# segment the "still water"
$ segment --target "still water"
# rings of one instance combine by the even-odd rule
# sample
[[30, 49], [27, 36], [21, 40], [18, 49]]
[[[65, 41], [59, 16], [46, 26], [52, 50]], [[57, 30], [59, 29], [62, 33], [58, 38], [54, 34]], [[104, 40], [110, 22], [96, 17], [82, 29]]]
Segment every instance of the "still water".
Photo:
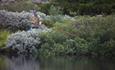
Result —
[[99, 58], [101, 59], [97, 58], [81, 57], [63, 57], [49, 58], [45, 59], [41, 58], [37, 59], [37, 60], [33, 58], [23, 57], [24, 56], [14, 57], [0, 56], [0, 70], [115, 70], [115, 59], [113, 59]]

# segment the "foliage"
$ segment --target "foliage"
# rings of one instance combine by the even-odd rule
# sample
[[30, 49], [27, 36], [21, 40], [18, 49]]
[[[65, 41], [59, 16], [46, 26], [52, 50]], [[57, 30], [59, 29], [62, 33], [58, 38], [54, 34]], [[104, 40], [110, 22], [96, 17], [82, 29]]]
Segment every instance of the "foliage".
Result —
[[62, 23], [62, 24], [67, 22], [71, 22], [75, 20], [74, 18], [67, 15], [47, 15], [47, 16], [43, 18], [43, 24], [44, 24], [49, 27], [55, 27], [53, 26], [57, 23]]
[[5, 47], [8, 35], [11, 34], [9, 32], [4, 30], [0, 30], [0, 48]]
[[115, 12], [114, 10], [115, 10], [114, 6], [115, 6], [114, 2], [115, 4], [115, 1], [113, 0], [51, 0], [51, 4], [55, 5], [56, 6], [61, 7], [62, 10], [64, 14], [68, 14], [73, 16], [76, 15], [89, 15], [104, 14], [110, 14], [114, 12]]
[[20, 0], [18, 1], [14, 2], [16, 3], [11, 3], [2, 5], [1, 3], [0, 8], [0, 10], [4, 10], [16, 12], [18, 11], [19, 12], [24, 11], [22, 10], [29, 11], [33, 9], [37, 9], [38, 11], [39, 7], [38, 9], [37, 5], [34, 4], [30, 1], [32, 0]]
[[[97, 55], [102, 56], [100, 55], [107, 56], [111, 56], [115, 55], [115, 33], [115, 24], [114, 19], [115, 21], [115, 15], [103, 16], [105, 15], [99, 15], [91, 17], [92, 16], [80, 16], [72, 17], [65, 15], [47, 15], [43, 13], [39, 12], [36, 13], [41, 16], [43, 23], [49, 27], [51, 27], [51, 29], [46, 28], [48, 27], [43, 27], [43, 29], [39, 29], [34, 31], [34, 29], [27, 31], [18, 32], [13, 34], [8, 38], [7, 47], [10, 47], [19, 51], [18, 53], [32, 53], [37, 51], [38, 53], [36, 54], [44, 56], [67, 55], [82, 55], [80, 54], [89, 55]], [[8, 27], [10, 28], [8, 29], [19, 30], [26, 30], [26, 28], [29, 28], [31, 23], [30, 22], [29, 18], [31, 15], [32, 14], [28, 12], [14, 13], [15, 12], [0, 11], [0, 26], [5, 28]], [[0, 38], [4, 40], [2, 43], [1, 45], [3, 46], [9, 33], [5, 32], [1, 32]], [[3, 38], [2, 36], [3, 33]]]
[[[32, 14], [31, 12], [24, 12], [26, 11], [20, 12], [9, 12], [4, 10], [0, 10], [0, 28], [3, 28], [8, 29], [12, 31], [22, 30], [26, 30], [30, 29], [31, 23], [31, 19], [29, 18], [33, 15]], [[43, 13], [39, 12], [36, 13], [42, 17], [40, 18], [43, 18], [47, 16]]]
[[115, 1], [113, 0], [49, 0], [49, 3], [43, 4], [35, 4], [30, 1], [32, 0], [21, 0], [15, 3], [11, 3], [7, 5], [0, 5], [0, 9], [2, 10], [2, 9], [10, 11], [19, 11], [19, 12], [24, 10], [27, 11], [32, 10], [30, 9], [35, 9], [40, 11], [48, 15], [52, 14], [50, 15], [61, 14], [65, 14], [73, 16], [80, 15], [92, 15], [103, 14], [107, 15], [110, 14], [115, 13], [115, 3], [114, 5]]
[[30, 14], [25, 12], [18, 13], [18, 12], [16, 13], [12, 12], [8, 12], [4, 10], [1, 10], [0, 13], [0, 26], [1, 28], [5, 28], [9, 29], [13, 31], [18, 30], [27, 30], [30, 26], [31, 22], [29, 20]]
[[115, 55], [115, 51], [114, 53], [115, 47], [115, 35], [114, 37], [115, 31], [115, 22], [114, 24], [115, 16], [113, 15], [104, 17], [100, 15], [101, 16], [96, 16], [92, 17], [88, 16], [83, 16], [75, 17], [76, 21], [74, 22], [67, 22], [66, 23], [67, 19], [64, 24], [64, 22], [60, 23], [56, 23], [53, 28], [53, 31], [49, 33], [44, 33], [40, 35], [41, 41], [41, 48], [39, 49], [39, 53], [45, 56], [60, 55], [72, 55], [79, 54], [77, 55], [83, 54], [100, 55], [106, 56], [110, 56]]
[[[90, 52], [88, 53], [99, 55], [105, 55], [105, 56], [109, 54], [109, 55], [113, 55], [114, 53], [113, 49], [115, 49], [114, 47], [111, 47], [110, 49], [110, 45], [108, 47], [107, 44], [109, 44], [111, 42], [112, 42], [111, 44], [114, 45], [114, 32], [115, 34], [114, 29], [115, 24], [114, 22], [115, 18], [114, 14], [113, 16], [109, 16], [103, 17], [102, 16], [92, 17], [82, 19], [79, 21], [83, 21], [81, 22], [82, 23], [78, 22], [76, 24], [78, 23], [77, 27], [79, 25], [82, 27], [80, 28], [79, 28], [78, 32], [78, 36], [84, 39], [88, 42], [89, 42], [89, 50]], [[105, 44], [106, 42], [106, 46]]]
[[49, 15], [57, 15], [61, 14], [61, 12], [59, 8], [54, 6], [55, 5], [51, 5], [51, 6], [48, 12], [49, 12]]
[[[67, 40], [66, 36], [62, 33], [55, 32], [51, 32], [47, 34], [48, 33], [45, 33], [41, 34], [40, 39], [41, 37], [41, 48], [39, 50], [39, 54], [45, 56], [49, 56], [60, 55], [64, 55], [69, 54], [69, 53], [68, 49], [69, 51], [71, 46], [67, 46], [66, 43], [67, 42], [63, 42]], [[65, 44], [65, 45], [64, 46], [64, 44]]]
[[40, 39], [38, 35], [42, 32], [46, 32], [50, 30], [47, 29], [46, 28], [42, 29], [32, 29], [28, 31], [17, 32], [13, 34], [10, 35], [7, 42], [7, 47], [8, 47], [14, 50], [17, 50], [18, 54], [26, 54], [31, 53], [29, 54], [36, 53], [38, 48], [39, 48], [39, 46], [40, 42], [41, 44]]

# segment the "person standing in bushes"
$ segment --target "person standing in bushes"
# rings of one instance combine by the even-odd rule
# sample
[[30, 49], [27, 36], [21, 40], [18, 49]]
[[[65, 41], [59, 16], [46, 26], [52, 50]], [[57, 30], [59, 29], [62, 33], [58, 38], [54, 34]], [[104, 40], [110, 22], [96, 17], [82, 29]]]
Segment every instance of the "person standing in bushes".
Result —
[[41, 28], [42, 23], [39, 15], [37, 15], [37, 11], [36, 10], [32, 10], [31, 22], [32, 22], [31, 28], [33, 29], [37, 29]]

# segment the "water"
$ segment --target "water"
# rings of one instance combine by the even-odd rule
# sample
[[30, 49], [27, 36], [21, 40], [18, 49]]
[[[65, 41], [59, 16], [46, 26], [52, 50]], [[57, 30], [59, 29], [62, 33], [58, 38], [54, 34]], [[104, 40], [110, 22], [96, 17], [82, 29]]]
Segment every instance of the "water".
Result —
[[0, 56], [0, 70], [115, 70], [115, 59], [109, 59], [103, 58], [101, 59], [97, 58], [81, 57], [58, 57], [45, 59], [41, 58], [36, 60], [37, 59], [31, 58], [26, 57], [26, 58], [22, 56], [16, 57], [10, 57], [4, 56]]

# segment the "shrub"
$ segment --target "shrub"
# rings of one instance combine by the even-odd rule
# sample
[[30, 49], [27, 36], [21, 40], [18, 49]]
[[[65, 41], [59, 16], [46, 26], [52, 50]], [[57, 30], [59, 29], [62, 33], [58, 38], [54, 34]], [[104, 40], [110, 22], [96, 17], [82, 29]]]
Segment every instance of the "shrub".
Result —
[[[63, 41], [65, 41], [66, 40], [66, 37], [64, 37], [63, 33], [61, 34], [56, 32], [43, 33], [40, 35], [40, 39], [41, 39], [41, 48], [39, 49], [39, 53], [44, 56], [53, 56], [53, 55], [57, 55], [60, 54], [61, 52], [64, 52], [64, 49], [65, 49], [64, 46], [60, 44], [63, 44]], [[58, 50], [58, 49], [62, 49], [62, 50]], [[62, 55], [64, 55], [62, 54]], [[60, 45], [60, 46], [59, 45]]]
[[83, 54], [87, 54], [88, 52], [88, 48], [89, 50], [88, 46], [88, 42], [83, 39], [77, 38], [77, 37], [74, 39], [73, 39], [70, 37], [69, 37], [63, 33], [61, 32], [51, 32], [49, 33], [42, 34], [40, 35], [41, 43], [41, 48], [39, 50], [40, 55], [47, 56], [51, 56], [66, 55], [73, 55], [78, 54], [76, 55]]
[[4, 30], [0, 30], [0, 48], [5, 47], [6, 46], [7, 38], [10, 34], [9, 32]]
[[[30, 29], [31, 23], [30, 16], [31, 18], [32, 13], [29, 12], [25, 12], [25, 11], [18, 13], [20, 12], [9, 12], [4, 10], [0, 10], [0, 28], [4, 28], [8, 29], [12, 31], [22, 30], [26, 30]], [[42, 17], [40, 18], [44, 18], [46, 15], [44, 13], [38, 12], [36, 13], [38, 14]]]
[[9, 29], [13, 31], [18, 30], [25, 30], [29, 29], [31, 22], [30, 24], [29, 18], [30, 14], [25, 12], [17, 13], [10, 12], [4, 11], [0, 11], [0, 26], [1, 28], [5, 28]]
[[63, 12], [63, 14], [67, 14], [72, 16], [79, 15], [90, 15], [105, 14], [111, 14], [115, 12], [111, 10], [115, 10], [114, 6], [113, 8], [115, 1], [113, 0], [109, 1], [111, 0], [100, 0], [102, 1], [98, 0], [92, 0], [94, 1], [90, 0], [71, 0], [73, 1], [67, 0], [62, 0], [64, 1], [60, 0], [51, 0], [51, 4], [52, 4], [56, 6], [61, 8]]
[[17, 51], [19, 54], [24, 53], [24, 54], [31, 53], [32, 55], [32, 53], [37, 51], [37, 48], [39, 48], [39, 44], [41, 43], [40, 40], [39, 35], [42, 31], [43, 32], [48, 30], [35, 29], [30, 30], [32, 31], [29, 31], [25, 32], [27, 31], [17, 32], [9, 36], [7, 43], [7, 47], [8, 47], [14, 50], [18, 50]]
[[[22, 30], [26, 30], [30, 29], [31, 23], [30, 16], [31, 18], [32, 13], [28, 12], [23, 12], [25, 11], [21, 12], [15, 12], [17, 13], [13, 12], [9, 12], [4, 10], [0, 10], [0, 28], [4, 28], [8, 29], [12, 31]], [[40, 12], [37, 12], [37, 14], [41, 16], [41, 20], [44, 22], [42, 23], [49, 27], [53, 27], [56, 22], [61, 22], [62, 23], [66, 21], [67, 20], [68, 21], [72, 21], [75, 19], [71, 17], [66, 15], [55, 15], [57, 16], [52, 15], [50, 16]]]
[[[100, 16], [94, 17], [86, 17], [88, 18], [81, 17], [83, 18], [76, 22], [78, 23], [75, 24], [77, 31], [78, 29], [77, 36], [79, 36], [81, 38], [85, 39], [88, 43], [89, 47], [88, 46], [89, 53], [93, 54], [104, 55], [109, 54], [113, 55], [111, 53], [115, 53], [113, 52], [112, 51], [114, 48], [115, 47], [110, 47], [112, 48], [109, 51], [110, 51], [112, 52], [108, 52], [108, 51], [108, 49], [110, 49], [109, 47], [107, 47], [107, 43], [109, 42], [114, 42], [114, 32], [115, 34], [114, 29], [115, 24], [114, 22], [115, 18], [113, 14], [112, 16], [108, 16], [104, 17]], [[113, 45], [114, 45], [114, 43], [110, 43]], [[105, 45], [106, 43], [106, 47]], [[112, 41], [111, 40], [112, 38]]]
[[55, 5], [51, 5], [50, 9], [49, 10], [49, 15], [57, 15], [62, 14], [62, 10], [61, 12], [59, 8], [54, 6]]
[[33, 9], [37, 9], [38, 11], [39, 7], [37, 7], [37, 5], [32, 3], [31, 0], [20, 0], [18, 1], [17, 1], [13, 3], [4, 4], [0, 4], [0, 10], [4, 10], [16, 12], [18, 11], [19, 12], [24, 11], [22, 10], [28, 11]]
[[67, 22], [71, 22], [75, 20], [74, 18], [67, 15], [57, 15], [53, 16], [55, 15], [51, 15], [49, 16], [45, 16], [47, 17], [43, 18], [43, 22], [46, 26], [50, 27], [54, 27], [56, 23], [62, 23], [62, 24]]
[[41, 47], [39, 50], [40, 54], [45, 55], [43, 56], [52, 55], [67, 55], [84, 54], [99, 55], [110, 56], [115, 55], [115, 51], [114, 53], [115, 47], [114, 48], [115, 44], [114, 45], [115, 38], [114, 33], [115, 35], [115, 30], [114, 25], [115, 27], [114, 19], [115, 21], [115, 16], [113, 15], [109, 16], [104, 16], [106, 17], [100, 16], [96, 16], [92, 17], [88, 16], [79, 17], [81, 16], [74, 18], [77, 20], [74, 22], [70, 22], [66, 20], [64, 22], [60, 23], [59, 22], [54, 25], [53, 30], [52, 32], [43, 34], [44, 35], [40, 35], [41, 41], [42, 42]]

